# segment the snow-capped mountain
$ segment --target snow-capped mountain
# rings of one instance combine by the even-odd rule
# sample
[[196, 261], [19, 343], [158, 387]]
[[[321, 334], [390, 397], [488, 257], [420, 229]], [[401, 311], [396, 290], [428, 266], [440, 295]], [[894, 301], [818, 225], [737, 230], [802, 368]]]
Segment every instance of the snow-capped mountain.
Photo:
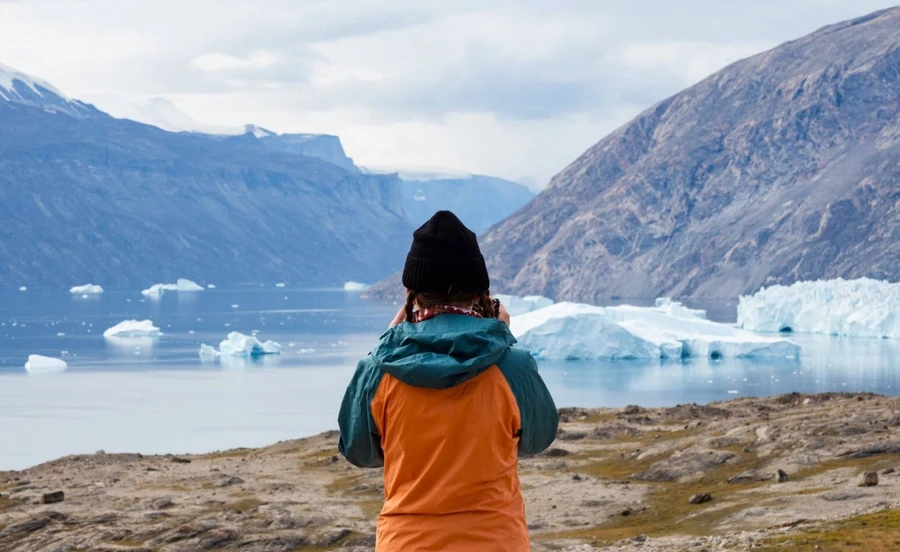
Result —
[[5, 65], [0, 64], [0, 104], [17, 105], [39, 108], [52, 113], [63, 113], [75, 117], [88, 117], [98, 113], [93, 107], [79, 101], [70, 99], [48, 83]]

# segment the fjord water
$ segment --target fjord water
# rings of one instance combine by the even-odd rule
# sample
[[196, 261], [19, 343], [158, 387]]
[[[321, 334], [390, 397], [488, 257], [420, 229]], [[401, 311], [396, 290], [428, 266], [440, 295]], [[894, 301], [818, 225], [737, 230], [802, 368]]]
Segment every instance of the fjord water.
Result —
[[[85, 298], [60, 291], [38, 290], [0, 292], [0, 470], [22, 468], [68, 454], [94, 452], [101, 449], [111, 452], [174, 453], [205, 452], [241, 446], [260, 446], [336, 428], [336, 417], [342, 394], [358, 359], [370, 350], [398, 307], [394, 304], [366, 301], [342, 290], [245, 287], [163, 295], [158, 301], [142, 297], [138, 291], [115, 290]], [[670, 405], [792, 392], [865, 391], [887, 394], [900, 394], [900, 341], [794, 335], [804, 352], [799, 360], [719, 360], [695, 359], [683, 362], [655, 362], [541, 361], [542, 373], [559, 406]], [[257, 360], [201, 361], [198, 352], [201, 343], [216, 345], [232, 330], [281, 342], [282, 354]], [[153, 320], [163, 333], [158, 339], [103, 339], [104, 329], [129, 318]], [[28, 374], [23, 366], [30, 353], [62, 358], [70, 365], [64, 373]], [[714, 320], [734, 321], [734, 304], [720, 303], [705, 305]]]

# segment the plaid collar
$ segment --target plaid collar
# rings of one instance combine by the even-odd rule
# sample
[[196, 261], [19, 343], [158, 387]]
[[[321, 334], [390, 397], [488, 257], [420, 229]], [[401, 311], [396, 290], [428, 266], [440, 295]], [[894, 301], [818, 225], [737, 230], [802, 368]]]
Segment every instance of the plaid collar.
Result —
[[457, 314], [470, 316], [478, 318], [483, 318], [481, 314], [473, 310], [464, 308], [445, 305], [439, 305], [437, 306], [431, 307], [414, 311], [414, 322], [416, 323], [421, 322], [442, 314]]

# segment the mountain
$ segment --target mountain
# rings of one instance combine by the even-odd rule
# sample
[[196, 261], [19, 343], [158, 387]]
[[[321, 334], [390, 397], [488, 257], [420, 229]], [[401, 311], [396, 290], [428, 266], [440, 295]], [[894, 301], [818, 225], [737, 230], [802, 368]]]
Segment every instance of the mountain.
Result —
[[334, 284], [348, 280], [371, 281], [400, 267], [413, 228], [404, 215], [397, 176], [361, 174], [312, 157], [264, 144], [265, 138], [240, 139], [192, 133], [174, 133], [128, 120], [116, 119], [88, 105], [65, 97], [48, 84], [3, 66], [0, 76], [0, 228], [0, 286], [27, 284], [61, 286], [90, 281], [106, 286], [141, 286], [182, 277], [219, 284], [282, 281], [313, 284]]
[[416, 227], [424, 223], [438, 210], [452, 210], [470, 229], [479, 234], [516, 211], [533, 198], [535, 194], [521, 184], [500, 178], [482, 175], [476, 175], [454, 171], [426, 172], [402, 170], [397, 172], [401, 181], [400, 190], [402, 202], [407, 216]]
[[679, 94], [658, 103], [596, 144], [551, 180], [549, 187], [522, 209], [486, 233], [481, 242], [496, 288], [515, 293], [536, 293], [563, 299], [598, 301], [611, 296], [650, 297], [664, 295], [727, 299], [768, 285], [808, 279], [867, 276], [900, 281], [900, 8], [893, 8], [827, 27], [810, 35], [733, 64]]
[[76, 118], [83, 118], [92, 116], [98, 113], [92, 106], [68, 98], [48, 83], [27, 75], [0, 63], [0, 104], [15, 104], [42, 110], [49, 113], [60, 113]]
[[348, 171], [356, 173], [360, 172], [359, 168], [355, 165], [352, 159], [347, 156], [338, 136], [319, 134], [279, 134], [252, 126], [248, 124], [247, 131], [252, 133], [267, 147], [272, 150], [298, 154], [325, 160]]

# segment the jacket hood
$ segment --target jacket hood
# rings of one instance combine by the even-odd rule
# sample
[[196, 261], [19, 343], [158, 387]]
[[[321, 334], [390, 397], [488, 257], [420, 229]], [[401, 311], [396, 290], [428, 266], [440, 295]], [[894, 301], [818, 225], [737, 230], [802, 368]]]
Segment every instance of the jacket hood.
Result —
[[426, 388], [439, 389], [454, 387], [472, 378], [491, 367], [504, 357], [516, 341], [506, 324], [496, 319], [483, 319], [465, 315], [443, 314], [419, 323], [405, 322], [388, 330], [372, 353], [373, 360], [383, 371], [409, 385]]

